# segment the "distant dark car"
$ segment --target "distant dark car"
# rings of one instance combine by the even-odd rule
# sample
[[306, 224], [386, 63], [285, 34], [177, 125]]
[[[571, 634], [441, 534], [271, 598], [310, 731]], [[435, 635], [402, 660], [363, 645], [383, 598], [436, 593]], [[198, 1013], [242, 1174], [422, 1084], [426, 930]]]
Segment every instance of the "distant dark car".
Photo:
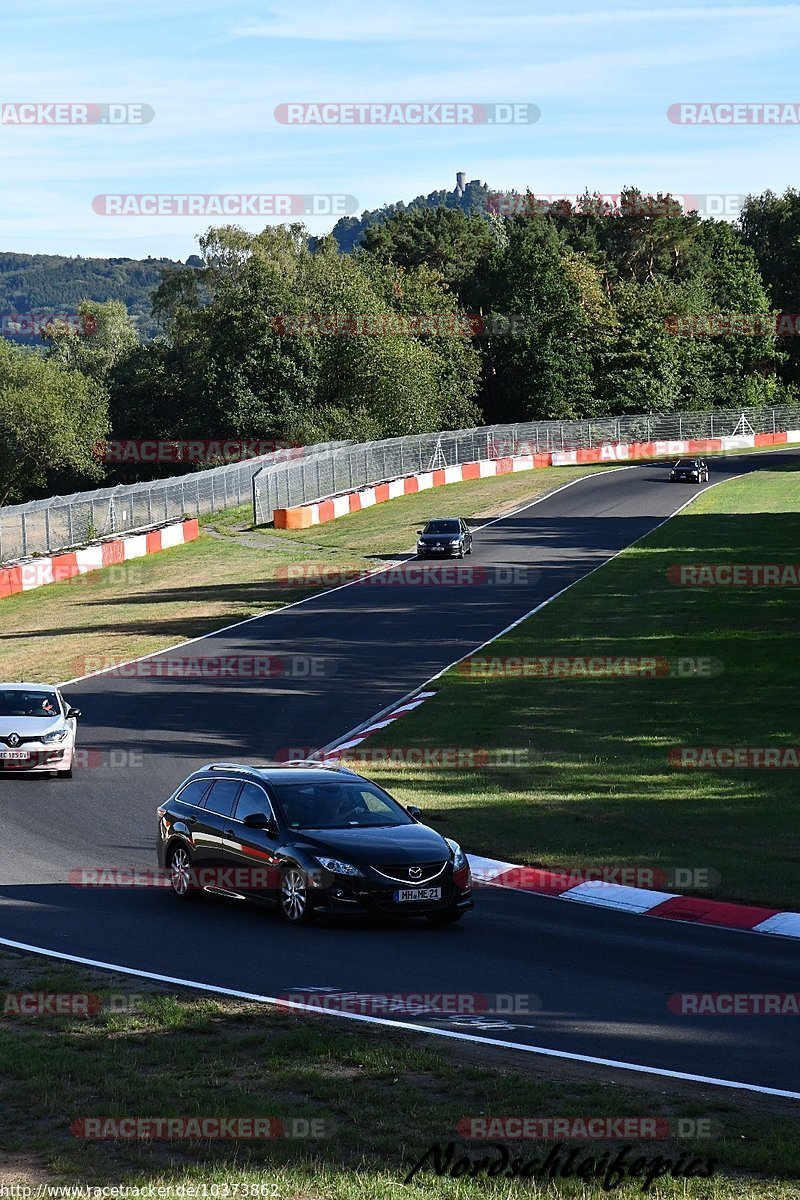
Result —
[[670, 473], [670, 482], [688, 482], [692, 483], [703, 482], [708, 482], [709, 476], [708, 464], [703, 460], [697, 459], [681, 459], [676, 462]]
[[417, 557], [436, 556], [452, 556], [461, 557], [472, 552], [473, 542], [472, 535], [465, 521], [458, 518], [443, 518], [430, 521], [423, 530], [418, 530]]
[[395, 917], [425, 916], [432, 924], [452, 924], [473, 906], [469, 862], [459, 845], [419, 821], [420, 809], [403, 807], [385, 791], [349, 770], [310, 764], [254, 767], [213, 762], [189, 776], [158, 810], [158, 860], [178, 898], [186, 899], [206, 892], [270, 904], [291, 924], [309, 923], [318, 915], [379, 914]]

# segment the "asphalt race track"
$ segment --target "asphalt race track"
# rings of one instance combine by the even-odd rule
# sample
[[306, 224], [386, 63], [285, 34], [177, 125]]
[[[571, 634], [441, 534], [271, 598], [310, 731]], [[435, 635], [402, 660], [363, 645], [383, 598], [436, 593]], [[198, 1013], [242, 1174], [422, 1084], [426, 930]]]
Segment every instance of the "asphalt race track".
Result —
[[[587, 478], [479, 531], [468, 567], [487, 567], [468, 585], [381, 584], [367, 579], [218, 633], [156, 659], [264, 654], [320, 658], [322, 675], [213, 679], [95, 676], [64, 689], [83, 712], [78, 745], [142, 754], [125, 766], [78, 770], [72, 781], [14, 777], [0, 779], [0, 937], [64, 953], [267, 996], [316, 989], [365, 992], [504, 993], [534, 995], [542, 1006], [531, 1015], [475, 1020], [411, 1016], [413, 1022], [500, 1040], [799, 1092], [800, 1047], [791, 1018], [681, 1017], [671, 1013], [667, 998], [676, 992], [800, 992], [800, 955], [793, 941], [630, 916], [551, 899], [484, 889], [477, 894], [476, 910], [451, 930], [425, 924], [288, 928], [270, 913], [221, 899], [181, 906], [166, 890], [78, 888], [66, 882], [70, 870], [95, 866], [154, 867], [155, 807], [191, 769], [212, 759], [263, 761], [285, 747], [320, 747], [340, 737], [656, 526], [701, 489], [668, 484], [666, 466], [650, 464]], [[781, 470], [792, 454], [786, 453], [712, 459], [711, 483], [751, 469]]]

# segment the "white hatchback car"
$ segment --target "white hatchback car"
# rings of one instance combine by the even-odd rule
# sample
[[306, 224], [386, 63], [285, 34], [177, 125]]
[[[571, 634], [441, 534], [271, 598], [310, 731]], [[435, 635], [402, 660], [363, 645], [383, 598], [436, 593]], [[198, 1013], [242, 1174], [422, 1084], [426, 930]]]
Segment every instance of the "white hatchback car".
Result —
[[7, 773], [14, 770], [21, 772], [47, 772], [71, 778], [76, 737], [77, 721], [81, 714], [79, 710], [68, 705], [56, 687], [44, 684], [26, 683], [1, 683], [0, 688], [0, 771]]

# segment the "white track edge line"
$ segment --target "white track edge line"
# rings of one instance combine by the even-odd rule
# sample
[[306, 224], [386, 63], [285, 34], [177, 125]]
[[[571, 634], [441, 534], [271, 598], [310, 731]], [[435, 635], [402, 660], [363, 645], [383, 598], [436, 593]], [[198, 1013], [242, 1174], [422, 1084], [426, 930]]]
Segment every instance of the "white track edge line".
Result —
[[272, 1005], [281, 1009], [290, 1009], [370, 1024], [503, 1049], [511, 1049], [559, 1059], [625, 1070], [688, 1082], [699, 1083], [791, 1099], [800, 1100], [800, 1093], [760, 1085], [677, 1071], [520, 1043], [480, 1037], [476, 1035], [355, 1013], [328, 1011], [315, 1006], [211, 984], [158, 974], [139, 969], [68, 954], [0, 937], [0, 944], [9, 948], [105, 970], [120, 972], [134, 977]]

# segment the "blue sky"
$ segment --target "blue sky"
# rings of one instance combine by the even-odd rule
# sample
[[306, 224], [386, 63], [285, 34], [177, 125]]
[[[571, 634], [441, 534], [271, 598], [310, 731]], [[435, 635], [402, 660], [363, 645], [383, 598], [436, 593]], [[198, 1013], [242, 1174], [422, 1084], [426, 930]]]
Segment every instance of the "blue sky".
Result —
[[[39, 0], [3, 6], [0, 105], [24, 101], [137, 102], [152, 105], [156, 118], [145, 126], [0, 127], [0, 251], [186, 258], [211, 219], [183, 216], [102, 216], [92, 210], [93, 196], [109, 193], [260, 193], [347, 194], [357, 198], [359, 210], [453, 185], [457, 169], [496, 188], [550, 193], [617, 192], [626, 184], [687, 194], [743, 194], [798, 184], [798, 126], [687, 127], [667, 121], [669, 104], [694, 101], [799, 101], [800, 4], [666, 4], [613, 0], [601, 7], [581, 0], [561, 0], [562, 7], [523, 0], [410, 0], [404, 3], [358, 0], [250, 0]], [[445, 101], [535, 103], [543, 114], [537, 124], [512, 126], [298, 127], [276, 123], [273, 109], [284, 102]], [[314, 233], [331, 228], [330, 217], [306, 222]], [[240, 222], [255, 231], [267, 221], [254, 216]]]

